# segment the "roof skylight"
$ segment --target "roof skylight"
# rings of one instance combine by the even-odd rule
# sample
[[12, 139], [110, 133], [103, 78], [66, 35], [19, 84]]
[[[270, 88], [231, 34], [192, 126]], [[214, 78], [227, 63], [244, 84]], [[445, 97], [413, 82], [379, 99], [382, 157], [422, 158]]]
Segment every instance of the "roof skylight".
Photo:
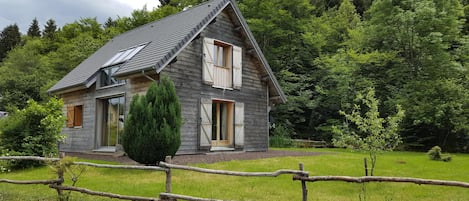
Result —
[[117, 53], [102, 66], [102, 67], [106, 67], [121, 63], [125, 62], [132, 58], [134, 56], [146, 46], [148, 44], [141, 44], [143, 45], [135, 46], [135, 47], [123, 50], [122, 50]]

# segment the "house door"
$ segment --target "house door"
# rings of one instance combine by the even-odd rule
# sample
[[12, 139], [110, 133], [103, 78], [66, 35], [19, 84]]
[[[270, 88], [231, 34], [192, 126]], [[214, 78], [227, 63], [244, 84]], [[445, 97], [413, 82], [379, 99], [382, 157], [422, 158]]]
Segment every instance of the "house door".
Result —
[[209, 148], [214, 151], [219, 150], [230, 150], [236, 148], [244, 148], [244, 103], [221, 100], [203, 98], [201, 99], [200, 120], [200, 132], [199, 145], [201, 149], [205, 149]]
[[212, 139], [211, 137], [213, 147], [222, 147], [233, 146], [233, 108], [234, 104], [233, 102], [217, 101], [213, 101], [212, 106]]
[[121, 143], [120, 138], [123, 132], [124, 126], [124, 96], [118, 97], [102, 100], [102, 114], [101, 143], [101, 147], [115, 147], [116, 145]]

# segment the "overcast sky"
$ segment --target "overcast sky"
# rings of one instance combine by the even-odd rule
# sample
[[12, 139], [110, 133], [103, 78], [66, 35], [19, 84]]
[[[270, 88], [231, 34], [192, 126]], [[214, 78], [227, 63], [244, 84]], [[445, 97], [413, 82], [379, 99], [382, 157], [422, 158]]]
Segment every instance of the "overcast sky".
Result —
[[92, 17], [97, 17], [98, 22], [104, 23], [107, 18], [111, 17], [114, 19], [118, 17], [130, 16], [131, 12], [136, 9], [141, 9], [146, 4], [149, 10], [159, 5], [159, 0], [0, 0], [0, 31], [2, 30], [7, 26], [16, 23], [19, 27], [21, 32], [25, 34], [31, 23], [34, 18], [38, 19], [41, 30], [43, 29], [45, 24], [48, 19], [54, 19], [59, 27], [62, 27], [64, 24], [71, 23], [81, 18]]

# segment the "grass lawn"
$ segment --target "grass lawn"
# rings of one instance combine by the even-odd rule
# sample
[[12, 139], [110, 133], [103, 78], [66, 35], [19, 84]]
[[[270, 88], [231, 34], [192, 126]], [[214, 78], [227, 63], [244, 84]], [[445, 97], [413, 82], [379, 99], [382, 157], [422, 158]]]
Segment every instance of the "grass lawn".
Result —
[[[275, 178], [238, 177], [206, 174], [176, 170], [173, 173], [173, 193], [209, 198], [233, 200], [301, 200], [301, 186], [299, 181], [292, 181], [292, 175], [286, 175]], [[308, 200], [359, 200], [364, 197], [368, 200], [439, 200], [469, 200], [469, 192], [468, 188], [435, 186], [397, 183], [382, 183], [356, 184], [341, 182], [316, 182], [307, 184], [309, 191]], [[294, 149], [305, 151], [316, 151], [332, 153], [317, 156], [287, 157], [242, 161], [223, 162], [212, 164], [195, 164], [195, 166], [207, 168], [240, 171], [274, 171], [280, 169], [298, 169], [298, 163], [303, 162], [306, 170], [310, 172], [310, 176], [329, 175], [363, 176], [363, 158], [367, 154], [335, 149]], [[451, 163], [444, 162], [430, 161], [425, 153], [407, 152], [392, 152], [379, 155], [375, 172], [375, 176], [397, 176], [460, 181], [469, 182], [469, 175], [467, 171], [469, 164], [469, 154], [454, 154]], [[79, 179], [77, 186], [99, 191], [104, 191], [126, 195], [157, 197], [159, 193], [164, 191], [165, 176], [164, 172], [156, 172], [136, 170], [122, 170], [100, 169], [89, 167]], [[0, 183], [0, 200], [56, 200], [56, 192], [44, 185], [17, 185]], [[9, 179], [50, 179], [56, 177], [47, 167], [37, 168], [0, 174], [0, 178]], [[84, 195], [77, 193], [72, 193], [72, 200], [112, 200], [103, 198]], [[104, 163], [101, 161], [90, 161], [98, 163]]]

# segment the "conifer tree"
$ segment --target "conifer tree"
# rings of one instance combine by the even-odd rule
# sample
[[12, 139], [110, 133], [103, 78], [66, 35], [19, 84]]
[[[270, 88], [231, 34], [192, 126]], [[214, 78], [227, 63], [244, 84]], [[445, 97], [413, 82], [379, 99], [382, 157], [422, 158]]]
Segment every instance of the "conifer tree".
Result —
[[137, 95], [133, 97], [130, 107], [130, 111], [125, 123], [124, 133], [122, 137], [124, 149], [130, 158], [140, 163], [148, 165], [155, 165], [160, 161], [164, 161], [165, 157], [169, 155], [174, 156], [178, 149], [181, 142], [180, 138], [181, 116], [181, 108], [179, 100], [177, 96], [173, 82], [166, 76], [162, 76], [158, 84], [153, 83], [147, 91], [146, 95], [142, 96]]
[[46, 25], [44, 27], [43, 35], [45, 38], [49, 38], [50, 39], [54, 38], [54, 36], [57, 30], [57, 26], [54, 20], [53, 19], [49, 19], [46, 23]]
[[41, 32], [39, 26], [39, 24], [37, 18], [34, 18], [28, 30], [27, 35], [31, 37], [39, 37], [41, 36]]
[[21, 35], [18, 28], [17, 24], [6, 26], [0, 34], [0, 61], [1, 61], [6, 57], [7, 53], [17, 45], [21, 40]]

